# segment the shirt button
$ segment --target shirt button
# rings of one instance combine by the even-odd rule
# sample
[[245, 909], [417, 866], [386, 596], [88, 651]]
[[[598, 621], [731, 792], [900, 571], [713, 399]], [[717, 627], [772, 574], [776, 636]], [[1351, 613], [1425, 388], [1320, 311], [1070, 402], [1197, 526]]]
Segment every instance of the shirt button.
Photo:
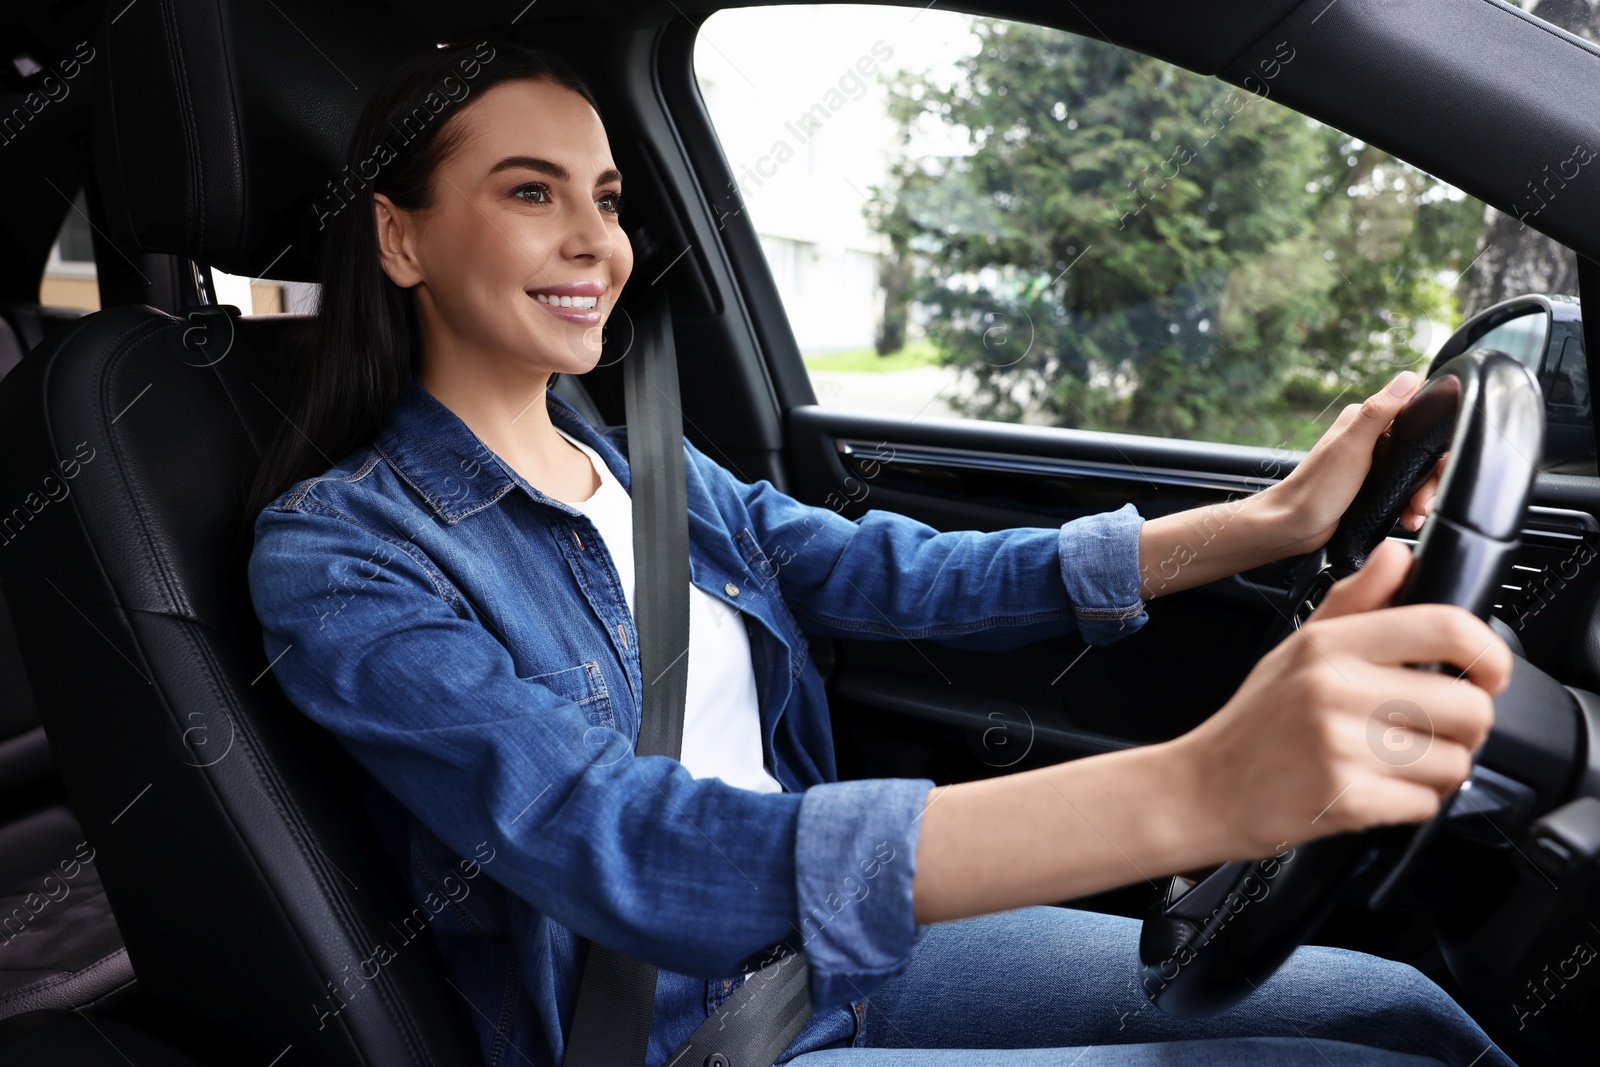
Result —
[[725, 584], [724, 591], [730, 597], [737, 597], [740, 591], [738, 586], [730, 582]]

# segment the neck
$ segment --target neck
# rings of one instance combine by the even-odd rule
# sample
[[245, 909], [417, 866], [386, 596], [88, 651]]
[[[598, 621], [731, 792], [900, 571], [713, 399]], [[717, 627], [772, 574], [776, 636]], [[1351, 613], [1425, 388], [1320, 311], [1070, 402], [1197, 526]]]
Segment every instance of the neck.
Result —
[[480, 441], [538, 490], [562, 500], [586, 499], [599, 484], [588, 458], [559, 434], [551, 421], [546, 401], [551, 371], [470, 358], [425, 359], [417, 382], [458, 416]]

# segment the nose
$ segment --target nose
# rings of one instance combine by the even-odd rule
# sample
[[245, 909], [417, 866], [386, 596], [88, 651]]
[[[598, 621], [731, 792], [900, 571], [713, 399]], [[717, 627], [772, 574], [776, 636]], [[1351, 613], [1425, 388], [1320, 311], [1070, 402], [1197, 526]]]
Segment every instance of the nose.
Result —
[[592, 263], [604, 262], [610, 258], [614, 250], [614, 240], [612, 228], [597, 205], [591, 200], [581, 205], [571, 217], [572, 223], [563, 242], [562, 252], [564, 257], [570, 259], [587, 259]]

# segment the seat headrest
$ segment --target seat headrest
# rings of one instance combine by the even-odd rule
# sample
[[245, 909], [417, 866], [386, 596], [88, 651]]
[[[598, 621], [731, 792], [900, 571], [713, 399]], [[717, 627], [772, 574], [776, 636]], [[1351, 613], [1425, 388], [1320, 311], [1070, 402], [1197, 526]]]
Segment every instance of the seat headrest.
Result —
[[370, 0], [144, 0], [101, 25], [91, 136], [95, 177], [112, 239], [125, 249], [178, 254], [232, 274], [313, 282], [319, 233], [317, 201], [336, 194], [351, 132], [369, 95], [399, 60], [436, 45], [431, 36], [397, 11]]

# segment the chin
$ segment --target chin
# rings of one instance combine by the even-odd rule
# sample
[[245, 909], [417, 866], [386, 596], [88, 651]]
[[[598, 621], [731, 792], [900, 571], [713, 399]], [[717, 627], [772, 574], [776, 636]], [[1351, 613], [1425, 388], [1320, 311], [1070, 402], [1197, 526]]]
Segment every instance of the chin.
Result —
[[546, 334], [537, 338], [529, 354], [532, 359], [556, 373], [567, 374], [582, 374], [594, 368], [602, 359], [601, 327], [594, 327], [584, 331], [572, 331], [564, 335], [553, 338]]
[[585, 348], [579, 351], [561, 350], [544, 352], [539, 362], [550, 369], [552, 373], [571, 375], [583, 375], [594, 369], [601, 362], [602, 352], [598, 346], [591, 350]]

